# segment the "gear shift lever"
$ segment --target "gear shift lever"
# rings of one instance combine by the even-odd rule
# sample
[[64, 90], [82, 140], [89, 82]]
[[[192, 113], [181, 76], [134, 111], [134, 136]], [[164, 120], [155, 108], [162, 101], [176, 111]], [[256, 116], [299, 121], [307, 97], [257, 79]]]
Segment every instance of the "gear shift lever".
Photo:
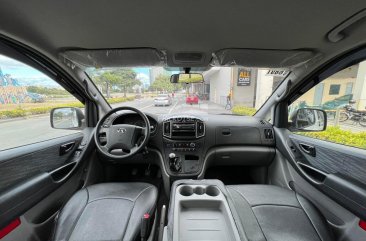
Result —
[[182, 168], [181, 161], [179, 157], [178, 156], [177, 158], [175, 153], [170, 153], [169, 156], [169, 165], [171, 170], [175, 172], [180, 172]]

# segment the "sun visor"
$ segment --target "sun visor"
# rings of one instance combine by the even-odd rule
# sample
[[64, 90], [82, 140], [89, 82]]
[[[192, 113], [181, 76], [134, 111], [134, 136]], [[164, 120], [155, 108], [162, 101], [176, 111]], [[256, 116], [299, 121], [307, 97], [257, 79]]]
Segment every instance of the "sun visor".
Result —
[[311, 51], [303, 50], [272, 50], [250, 49], [224, 49], [218, 51], [214, 53], [214, 61], [213, 65], [226, 66], [234, 66], [232, 65], [242, 66], [278, 68], [290, 67], [304, 63], [308, 61], [314, 57], [315, 53]]
[[61, 58], [71, 62], [82, 69], [90, 67], [98, 68], [109, 67], [122, 67], [151, 66], [166, 66], [166, 56], [163, 52], [156, 49], [150, 48], [135, 48], [133, 49], [119, 49], [97, 50], [68, 50], [60, 54]]

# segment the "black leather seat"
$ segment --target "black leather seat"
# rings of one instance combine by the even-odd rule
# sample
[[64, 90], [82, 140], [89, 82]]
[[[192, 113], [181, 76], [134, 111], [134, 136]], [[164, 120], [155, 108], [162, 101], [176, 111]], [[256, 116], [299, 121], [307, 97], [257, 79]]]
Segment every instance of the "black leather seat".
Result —
[[233, 186], [226, 186], [239, 218], [240, 225], [249, 241], [324, 241], [333, 240], [328, 228], [325, 220], [313, 205], [303, 197], [293, 191], [270, 185], [231, 185]]
[[60, 213], [57, 220], [53, 238], [54, 241], [87, 241], [91, 241], [134, 240], [139, 236], [141, 219], [145, 213], [153, 214], [157, 198], [157, 190], [154, 186], [144, 183], [104, 183], [90, 186], [79, 191], [69, 200]]

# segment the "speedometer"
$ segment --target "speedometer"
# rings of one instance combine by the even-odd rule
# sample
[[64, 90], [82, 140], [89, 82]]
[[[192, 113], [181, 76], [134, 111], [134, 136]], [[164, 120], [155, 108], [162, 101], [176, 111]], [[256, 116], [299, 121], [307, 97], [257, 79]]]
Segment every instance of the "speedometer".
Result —
[[145, 123], [144, 122], [139, 120], [140, 121], [136, 121], [134, 124], [134, 125], [142, 127], [145, 127]]

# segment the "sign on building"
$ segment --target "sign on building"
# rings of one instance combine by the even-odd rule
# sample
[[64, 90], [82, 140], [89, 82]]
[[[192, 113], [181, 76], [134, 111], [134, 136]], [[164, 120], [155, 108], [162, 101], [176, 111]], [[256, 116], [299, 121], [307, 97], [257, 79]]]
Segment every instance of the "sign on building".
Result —
[[250, 86], [251, 84], [251, 70], [247, 69], [239, 69], [238, 71], [238, 75], [237, 86]]
[[286, 70], [273, 69], [269, 69], [267, 73], [266, 72], [266, 76], [282, 77], [288, 76], [286, 75], [290, 72]]

